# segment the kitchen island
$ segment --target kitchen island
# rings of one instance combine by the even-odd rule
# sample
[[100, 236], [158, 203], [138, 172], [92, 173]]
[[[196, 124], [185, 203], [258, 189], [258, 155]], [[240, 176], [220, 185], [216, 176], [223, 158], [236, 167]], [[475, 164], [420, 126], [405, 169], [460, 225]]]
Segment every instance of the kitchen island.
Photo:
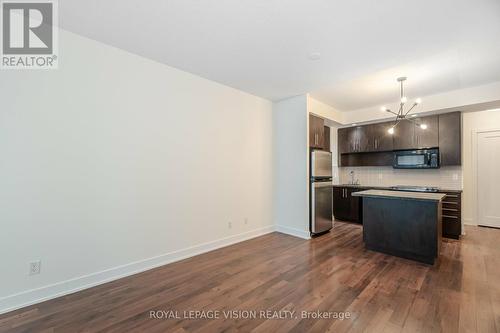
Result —
[[363, 229], [363, 240], [367, 249], [427, 263], [432, 265], [439, 254], [442, 235], [442, 224], [441, 205], [445, 194], [379, 190], [368, 190], [352, 193], [352, 196], [358, 196], [362, 198]]

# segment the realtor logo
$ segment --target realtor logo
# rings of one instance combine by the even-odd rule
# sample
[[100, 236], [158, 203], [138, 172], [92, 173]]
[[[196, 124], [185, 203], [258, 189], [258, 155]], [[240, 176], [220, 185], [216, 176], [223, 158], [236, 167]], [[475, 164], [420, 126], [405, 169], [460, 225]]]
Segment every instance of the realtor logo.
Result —
[[34, 0], [28, 1], [2, 0], [1, 5], [2, 31], [2, 54], [1, 69], [46, 69], [57, 68], [57, 30], [56, 26], [57, 22], [57, 3], [53, 0]]

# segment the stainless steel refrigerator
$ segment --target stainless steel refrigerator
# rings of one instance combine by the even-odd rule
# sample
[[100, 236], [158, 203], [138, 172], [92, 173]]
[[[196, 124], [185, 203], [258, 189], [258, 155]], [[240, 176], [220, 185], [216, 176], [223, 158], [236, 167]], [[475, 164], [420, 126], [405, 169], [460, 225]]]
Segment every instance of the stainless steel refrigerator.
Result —
[[331, 229], [333, 225], [333, 221], [332, 217], [333, 213], [333, 208], [332, 167], [332, 154], [329, 152], [317, 150], [311, 151], [310, 162], [311, 165], [310, 170], [311, 175], [310, 184], [310, 229], [311, 235], [319, 234], [327, 231]]

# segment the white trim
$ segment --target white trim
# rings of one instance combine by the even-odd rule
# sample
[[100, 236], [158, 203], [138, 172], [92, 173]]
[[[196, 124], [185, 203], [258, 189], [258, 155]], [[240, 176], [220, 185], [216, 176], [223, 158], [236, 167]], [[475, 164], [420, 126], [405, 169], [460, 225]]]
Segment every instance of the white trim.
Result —
[[472, 166], [473, 194], [472, 199], [473, 215], [477, 225], [482, 225], [479, 222], [479, 216], [478, 193], [478, 168], [477, 164], [478, 162], [478, 134], [483, 133], [493, 132], [500, 131], [500, 128], [494, 128], [492, 129], [482, 129], [480, 130], [476, 129], [472, 129], [471, 133], [472, 137], [472, 143], [471, 148], [472, 154]]
[[142, 272], [177, 261], [227, 246], [253, 238], [267, 234], [275, 231], [274, 224], [239, 234], [168, 253], [116, 267], [64, 281], [59, 282], [39, 288], [26, 291], [5, 297], [0, 298], [0, 314], [6, 313], [17, 309], [59, 297], [102, 284], [128, 276]]
[[275, 230], [278, 232], [290, 235], [304, 239], [310, 239], [310, 232], [308, 231], [298, 229], [286, 226], [280, 225], [276, 225]]
[[498, 225], [494, 225], [486, 223], [481, 223], [483, 224], [478, 224], [478, 226], [480, 226], [492, 228], [500, 229], [500, 227]]

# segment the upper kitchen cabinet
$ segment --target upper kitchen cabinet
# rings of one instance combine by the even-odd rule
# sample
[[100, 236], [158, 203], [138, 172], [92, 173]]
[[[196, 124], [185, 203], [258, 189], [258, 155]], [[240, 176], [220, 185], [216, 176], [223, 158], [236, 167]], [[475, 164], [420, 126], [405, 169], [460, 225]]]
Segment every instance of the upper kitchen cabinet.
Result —
[[346, 153], [350, 152], [350, 147], [351, 145], [349, 141], [350, 132], [352, 128], [342, 128], [338, 129], [338, 143], [337, 141], [338, 147], [338, 152], [339, 154]]
[[365, 127], [361, 126], [344, 128], [338, 130], [338, 141], [339, 153], [349, 153], [364, 152], [369, 150], [369, 139], [368, 132]]
[[461, 165], [461, 112], [453, 112], [439, 115], [439, 139], [440, 161], [441, 166]]
[[[438, 116], [427, 116], [429, 117], [413, 118], [412, 121], [404, 120], [399, 122], [395, 129], [393, 137], [393, 150], [400, 150], [413, 149], [438, 147], [439, 143], [439, 125]], [[423, 123], [425, 128], [420, 127]]]
[[324, 126], [324, 131], [323, 150], [326, 151], [331, 151], [330, 144], [331, 146], [330, 139], [330, 127], [326, 126]]
[[409, 121], [400, 121], [394, 130], [393, 139], [393, 150], [401, 150], [412, 149], [416, 147], [415, 138], [415, 124]]
[[309, 146], [312, 148], [323, 149], [324, 145], [324, 121], [322, 118], [309, 114]]
[[461, 165], [461, 112], [456, 112], [439, 115], [429, 116], [400, 121], [396, 127], [393, 136], [387, 132], [395, 122], [388, 122], [338, 129], [338, 149], [340, 166], [376, 166], [393, 165], [390, 153], [394, 150], [412, 150], [438, 147], [441, 153], [440, 162], [441, 166]]
[[380, 123], [369, 125], [367, 126], [369, 142], [368, 149], [369, 147], [369, 151], [393, 151], [393, 137], [388, 132], [389, 128], [394, 124], [391, 122], [386, 122], [384, 123]]
[[415, 136], [416, 148], [433, 148], [439, 146], [439, 123], [438, 116], [427, 116], [429, 117], [416, 118], [416, 123], [419, 125], [425, 125], [425, 129], [419, 126], [415, 126]]

